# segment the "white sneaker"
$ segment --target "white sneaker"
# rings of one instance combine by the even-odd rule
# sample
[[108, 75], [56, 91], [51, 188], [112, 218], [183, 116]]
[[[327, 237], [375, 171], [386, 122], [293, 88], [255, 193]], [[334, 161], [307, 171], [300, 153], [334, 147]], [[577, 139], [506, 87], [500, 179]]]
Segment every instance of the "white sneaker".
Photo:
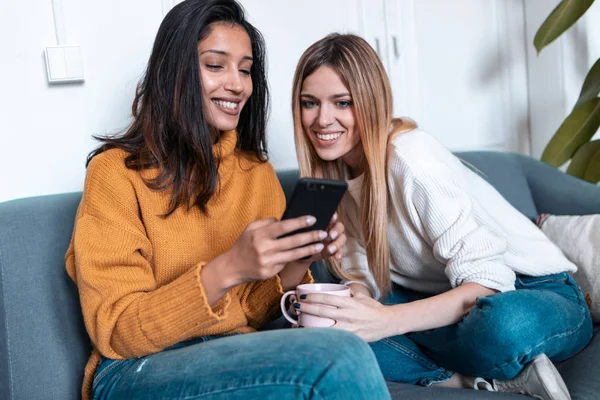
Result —
[[474, 389], [480, 390], [480, 383], [486, 391], [511, 392], [527, 395], [540, 400], [571, 400], [568, 390], [560, 374], [552, 362], [546, 355], [542, 353], [533, 359], [533, 361], [527, 364], [519, 375], [513, 379], [509, 380], [492, 380], [491, 384], [483, 378], [476, 378], [474, 382]]

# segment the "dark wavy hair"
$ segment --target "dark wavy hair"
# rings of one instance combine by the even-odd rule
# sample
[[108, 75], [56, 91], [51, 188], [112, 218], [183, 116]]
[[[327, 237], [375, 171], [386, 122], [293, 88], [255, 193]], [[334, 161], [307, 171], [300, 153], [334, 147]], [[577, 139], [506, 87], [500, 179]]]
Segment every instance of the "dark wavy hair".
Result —
[[125, 160], [126, 168], [138, 170], [158, 168], [159, 172], [155, 179], [146, 180], [146, 185], [155, 190], [171, 190], [170, 206], [166, 217], [183, 204], [189, 208], [196, 204], [205, 214], [207, 203], [216, 190], [219, 181], [217, 161], [212, 154], [213, 137], [205, 116], [202, 85], [199, 66], [198, 42], [210, 35], [212, 23], [223, 23], [242, 27], [250, 37], [253, 60], [251, 71], [253, 92], [241, 112], [237, 129], [238, 137], [237, 148], [255, 155], [257, 159], [263, 162], [267, 160], [266, 138], [266, 122], [268, 113], [269, 99], [265, 68], [266, 60], [265, 44], [261, 33], [246, 20], [243, 8], [234, 0], [187, 0], [175, 6], [166, 16], [159, 27], [144, 76], [138, 85], [132, 107], [133, 121], [124, 132], [113, 136], [94, 136], [103, 144], [88, 155], [86, 165], [97, 155], [109, 149], [118, 148], [130, 153]]

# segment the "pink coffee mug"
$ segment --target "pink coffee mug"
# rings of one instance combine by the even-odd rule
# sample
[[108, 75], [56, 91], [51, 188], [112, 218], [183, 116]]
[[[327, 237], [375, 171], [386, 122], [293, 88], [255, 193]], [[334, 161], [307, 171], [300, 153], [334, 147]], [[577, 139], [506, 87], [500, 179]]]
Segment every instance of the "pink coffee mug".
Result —
[[294, 296], [296, 302], [301, 295], [313, 293], [321, 293], [331, 295], [346, 297], [351, 297], [351, 290], [349, 286], [338, 284], [330, 284], [316, 283], [314, 284], [304, 284], [297, 286], [296, 290], [289, 291], [284, 294], [280, 303], [283, 315], [291, 323], [306, 327], [328, 327], [332, 326], [336, 323], [333, 319], [315, 316], [296, 311], [298, 314], [298, 319], [294, 319], [287, 311], [285, 305], [287, 297]]

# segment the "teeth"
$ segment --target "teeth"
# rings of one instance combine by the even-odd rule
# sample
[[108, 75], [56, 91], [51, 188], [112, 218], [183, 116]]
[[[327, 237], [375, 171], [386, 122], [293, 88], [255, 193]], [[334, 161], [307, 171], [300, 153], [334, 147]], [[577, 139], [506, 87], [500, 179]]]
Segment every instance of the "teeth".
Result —
[[234, 110], [235, 109], [237, 109], [238, 105], [238, 103], [229, 102], [225, 101], [217, 100], [213, 100], [213, 102], [222, 107]]
[[322, 134], [316, 133], [316, 135], [318, 138], [318, 139], [326, 141], [331, 141], [336, 139], [341, 136], [341, 133], [329, 134]]

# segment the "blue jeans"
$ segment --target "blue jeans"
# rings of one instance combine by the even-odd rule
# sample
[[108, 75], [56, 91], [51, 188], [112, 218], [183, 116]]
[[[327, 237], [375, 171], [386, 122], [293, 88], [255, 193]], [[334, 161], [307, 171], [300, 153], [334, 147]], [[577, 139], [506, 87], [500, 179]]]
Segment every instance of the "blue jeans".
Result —
[[[537, 355], [544, 353], [554, 361], [565, 360], [581, 350], [590, 342], [593, 332], [592, 321], [582, 293], [570, 276], [566, 272], [541, 277], [517, 276], [515, 284], [517, 290], [478, 298], [476, 304], [462, 320], [455, 324], [440, 328], [387, 338], [371, 344], [384, 376], [388, 380], [426, 386], [448, 380], [455, 371], [464, 375], [494, 379], [512, 379], [522, 371], [523, 367]], [[399, 304], [425, 298], [430, 296], [395, 286], [385, 304]]]
[[93, 399], [242, 399], [389, 399], [390, 396], [374, 355], [366, 343], [353, 334], [332, 329], [287, 329], [239, 335], [203, 337], [176, 345], [164, 351], [141, 358], [122, 360], [104, 359], [96, 372], [93, 384]]

